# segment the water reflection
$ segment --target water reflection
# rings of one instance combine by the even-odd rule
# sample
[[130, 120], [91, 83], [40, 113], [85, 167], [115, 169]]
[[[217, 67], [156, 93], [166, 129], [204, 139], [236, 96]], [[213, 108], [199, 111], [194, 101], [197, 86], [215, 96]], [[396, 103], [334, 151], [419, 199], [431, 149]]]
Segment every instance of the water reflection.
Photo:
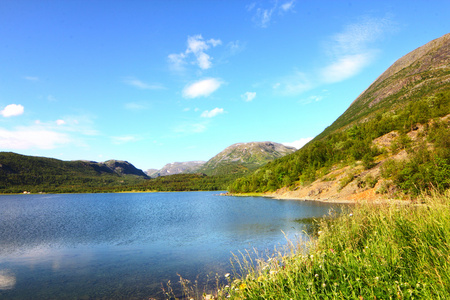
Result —
[[324, 216], [328, 212], [330, 205], [309, 202], [283, 201], [261, 198], [220, 197], [208, 192], [194, 193], [109, 194], [51, 195], [0, 196], [0, 267], [0, 298], [15, 299], [38, 298], [76, 298], [141, 299], [151, 297], [162, 298], [161, 283], [170, 280], [175, 283], [179, 280], [177, 273], [193, 281], [199, 276], [229, 273], [231, 253], [254, 249], [264, 251], [286, 243], [286, 236], [290, 239], [304, 238], [302, 232], [304, 224], [296, 223], [296, 219]]
[[6, 269], [2, 270], [0, 270], [0, 290], [8, 290], [14, 288], [14, 287], [16, 283], [16, 278], [12, 272]]

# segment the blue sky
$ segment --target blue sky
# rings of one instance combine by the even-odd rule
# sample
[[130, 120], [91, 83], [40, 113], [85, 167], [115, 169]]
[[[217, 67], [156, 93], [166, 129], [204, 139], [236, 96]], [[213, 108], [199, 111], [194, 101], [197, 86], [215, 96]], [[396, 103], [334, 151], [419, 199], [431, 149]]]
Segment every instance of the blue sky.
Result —
[[101, 161], [112, 159], [127, 160], [140, 169], [160, 168], [167, 163], [179, 161], [207, 160], [235, 142], [270, 141], [299, 146], [318, 134], [344, 112], [355, 98], [397, 59], [418, 47], [449, 32], [450, 1], [304, 1], [296, 0], [262, 1], [47, 1], [2, 0], [0, 7], [0, 150], [67, 160], [79, 159]]

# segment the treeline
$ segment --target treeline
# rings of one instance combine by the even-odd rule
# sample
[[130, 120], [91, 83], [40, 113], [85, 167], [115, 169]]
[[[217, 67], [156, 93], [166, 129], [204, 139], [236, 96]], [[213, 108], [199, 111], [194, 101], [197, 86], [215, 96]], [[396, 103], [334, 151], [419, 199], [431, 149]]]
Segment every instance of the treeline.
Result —
[[[274, 191], [279, 188], [293, 186], [298, 183], [307, 184], [328, 173], [333, 165], [340, 164], [348, 165], [361, 160], [366, 168], [370, 168], [374, 166], [375, 157], [382, 154], [381, 150], [374, 147], [372, 141], [376, 138], [392, 131], [397, 130], [400, 134], [393, 146], [395, 151], [405, 149], [410, 152], [412, 157], [409, 161], [388, 163], [382, 173], [382, 177], [392, 179], [393, 183], [406, 192], [416, 193], [420, 190], [430, 186], [440, 189], [446, 189], [450, 187], [450, 128], [448, 121], [444, 122], [437, 119], [450, 113], [450, 91], [446, 90], [431, 96], [412, 102], [393, 111], [386, 110], [377, 112], [374, 116], [365, 122], [355, 125], [345, 130], [340, 130], [321, 138], [317, 138], [295, 153], [269, 163], [248, 176], [238, 179], [230, 185], [228, 190], [235, 193], [258, 192]], [[424, 137], [426, 141], [415, 146], [405, 133], [416, 129], [416, 124], [425, 124]], [[431, 143], [434, 148], [427, 147], [426, 142]], [[427, 124], [433, 119], [432, 125]]]
[[141, 183], [124, 187], [109, 188], [108, 191], [113, 192], [138, 191], [214, 191], [225, 190], [230, 183], [238, 178], [239, 174], [208, 176], [202, 173], [198, 173], [196, 174], [180, 174], [165, 176], [147, 180]]
[[236, 174], [213, 176], [208, 176], [204, 174], [180, 174], [160, 177], [152, 179], [145, 179], [131, 175], [124, 175], [124, 176], [104, 174], [100, 176], [85, 177], [61, 175], [63, 176], [41, 175], [39, 176], [31, 175], [8, 174], [10, 175], [0, 175], [0, 193], [23, 193], [24, 191], [32, 193], [98, 193], [121, 192], [133, 191], [137, 192], [152, 191], [213, 191], [226, 190], [227, 186], [240, 175]]

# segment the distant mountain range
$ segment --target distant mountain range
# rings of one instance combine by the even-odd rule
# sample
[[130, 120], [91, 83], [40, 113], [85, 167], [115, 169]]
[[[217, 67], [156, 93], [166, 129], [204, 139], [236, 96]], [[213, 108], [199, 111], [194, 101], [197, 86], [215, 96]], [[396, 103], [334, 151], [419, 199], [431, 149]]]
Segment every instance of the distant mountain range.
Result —
[[294, 147], [288, 147], [278, 143], [270, 142], [251, 142], [247, 143], [238, 143], [230, 146], [206, 162], [204, 161], [177, 162], [166, 164], [161, 170], [147, 170], [146, 174], [151, 177], [167, 176], [177, 174], [202, 173], [209, 175], [227, 175], [233, 173], [244, 173], [258, 168], [272, 160], [279, 158], [296, 151]]
[[161, 176], [165, 176], [178, 174], [195, 173], [200, 167], [206, 163], [205, 161], [191, 161], [187, 162], [178, 162], [170, 163], [166, 164], [163, 168], [159, 170], [155, 169], [151, 169], [146, 171], [147, 175], [153, 178]]
[[[418, 194], [425, 189], [431, 187], [442, 191], [450, 188], [450, 99], [450, 34], [447, 34], [403, 56], [375, 80], [350, 106], [338, 119], [310, 142], [298, 151], [294, 148], [271, 142], [238, 143], [230, 146], [206, 162], [181, 162], [168, 164], [160, 170], [147, 171], [147, 175], [126, 161], [112, 160], [103, 162], [83, 161], [63, 161], [50, 158], [27, 156], [9, 152], [0, 152], [0, 192], [15, 193], [24, 191], [79, 192], [170, 190], [215, 190], [227, 188], [232, 192], [275, 192], [286, 197], [299, 197], [305, 199], [354, 199], [376, 197], [400, 197], [404, 195]], [[148, 176], [159, 176], [155, 180]]]
[[[160, 170], [147, 170], [147, 174], [127, 161], [117, 160], [110, 160], [103, 162], [76, 160], [78, 161], [64, 161], [52, 158], [28, 156], [9, 152], [0, 152], [0, 192], [21, 192], [25, 190], [61, 192], [69, 192], [102, 191], [100, 190], [111, 191], [112, 186], [120, 190], [127, 186], [133, 186], [141, 184], [152, 177], [159, 177], [172, 175], [200, 173], [210, 175], [222, 175], [226, 177], [219, 180], [222, 188], [226, 182], [234, 179], [246, 172], [253, 170], [279, 157], [294, 152], [295, 148], [286, 147], [280, 144], [269, 142], [238, 143], [229, 147], [207, 162], [201, 161], [169, 163]], [[197, 180], [204, 177], [177, 177], [174, 181], [189, 181], [193, 179]], [[214, 181], [197, 185], [201, 187], [215, 188]], [[183, 190], [183, 183], [177, 183], [178, 188]], [[165, 185], [167, 181], [159, 181], [161, 185]], [[195, 188], [191, 184], [189, 189]], [[157, 186], [161, 190], [165, 188]]]

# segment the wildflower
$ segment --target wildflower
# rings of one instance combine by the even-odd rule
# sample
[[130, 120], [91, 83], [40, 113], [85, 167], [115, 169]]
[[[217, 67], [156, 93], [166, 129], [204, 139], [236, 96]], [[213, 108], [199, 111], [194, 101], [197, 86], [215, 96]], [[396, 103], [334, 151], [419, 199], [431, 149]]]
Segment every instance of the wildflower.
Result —
[[378, 282], [379, 278], [378, 276], [374, 278], [376, 279], [374, 280], [377, 280]]
[[325, 288], [326, 286], [325, 282], [324, 284], [323, 282], [322, 287]]
[[243, 290], [248, 287], [247, 286], [245, 283], [241, 283], [239, 286], [240, 291], [241, 290]]
[[336, 282], [333, 284], [336, 286], [338, 286], [338, 283]]
[[321, 235], [323, 232], [324, 231], [318, 231], [318, 235]]
[[263, 276], [259, 276], [257, 279], [257, 281], [261, 282], [262, 280], [263, 282], [264, 278]]
[[310, 259], [313, 260], [314, 259], [314, 255], [310, 255]]
[[224, 275], [227, 279], [230, 275], [230, 273], [227, 273]]
[[335, 253], [334, 249], [330, 248], [330, 250], [329, 248], [330, 252], [334, 254]]
[[277, 272], [272, 270], [271, 272], [270, 270], [270, 275], [273, 275], [277, 273]]
[[350, 212], [349, 217], [352, 217], [354, 215], [351, 213]]
[[320, 276], [317, 274], [315, 274], [315, 277], [318, 278]]

